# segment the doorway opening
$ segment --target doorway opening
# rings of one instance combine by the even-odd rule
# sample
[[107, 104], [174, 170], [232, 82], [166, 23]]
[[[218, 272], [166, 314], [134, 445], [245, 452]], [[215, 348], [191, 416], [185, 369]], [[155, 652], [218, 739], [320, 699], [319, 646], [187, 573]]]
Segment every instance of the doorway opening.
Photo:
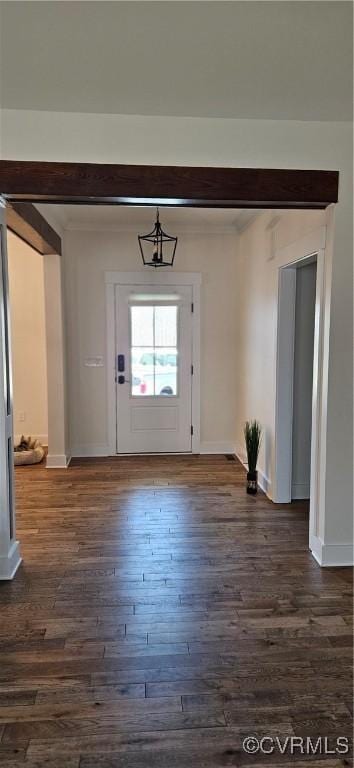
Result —
[[312, 420], [313, 385], [314, 339], [316, 292], [316, 280], [317, 266], [316, 259], [300, 263], [296, 270], [294, 352], [293, 379], [292, 453], [291, 500], [310, 500], [311, 452]]
[[12, 346], [13, 416], [14, 446], [19, 445], [23, 436], [27, 440], [31, 437], [31, 445], [36, 441], [46, 450], [48, 446], [47, 359], [46, 338], [44, 267], [44, 257], [10, 231], [7, 238], [8, 252], [9, 300]]
[[306, 247], [306, 242], [292, 245], [292, 253], [299, 256], [279, 269], [276, 383], [276, 422], [275, 445], [276, 491], [274, 500], [279, 503], [289, 503], [296, 499], [310, 499], [309, 537], [309, 545], [316, 559], [321, 559], [321, 525], [325, 471], [325, 444], [321, 439], [326, 423], [325, 382], [324, 375], [326, 368], [325, 362], [328, 349], [328, 329], [325, 319], [325, 234], [323, 234], [323, 247], [315, 250]]

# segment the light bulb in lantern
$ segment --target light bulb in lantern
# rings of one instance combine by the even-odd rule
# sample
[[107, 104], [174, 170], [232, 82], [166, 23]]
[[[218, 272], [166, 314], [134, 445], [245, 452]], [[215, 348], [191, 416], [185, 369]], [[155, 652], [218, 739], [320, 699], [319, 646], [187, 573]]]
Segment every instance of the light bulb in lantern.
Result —
[[153, 262], [157, 262], [159, 261], [158, 248], [158, 243], [156, 239], [154, 241], [154, 247], [152, 259]]

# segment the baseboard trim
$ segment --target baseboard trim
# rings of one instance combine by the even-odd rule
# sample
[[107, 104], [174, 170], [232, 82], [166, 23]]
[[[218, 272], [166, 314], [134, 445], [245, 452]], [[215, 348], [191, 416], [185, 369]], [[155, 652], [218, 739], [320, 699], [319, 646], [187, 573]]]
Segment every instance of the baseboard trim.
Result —
[[108, 445], [102, 444], [93, 444], [91, 445], [77, 445], [73, 447], [72, 446], [71, 455], [72, 458], [83, 458], [108, 457], [112, 455], [111, 449]]
[[344, 543], [326, 544], [318, 536], [311, 536], [310, 547], [313, 556], [321, 567], [345, 567], [354, 565], [354, 552], [352, 544]]
[[11, 580], [13, 579], [22, 561], [22, 559], [20, 554], [19, 541], [14, 541], [11, 546], [7, 555], [0, 555], [0, 581], [5, 580]]
[[[91, 445], [77, 445], [72, 447], [71, 454], [72, 458], [109, 457], [116, 454], [112, 454], [112, 450], [108, 445], [100, 444], [93, 444]], [[230, 441], [204, 441], [200, 443], [200, 449], [197, 453], [204, 454], [235, 454], [235, 445]], [[148, 455], [144, 453], [138, 455]]]
[[200, 454], [235, 454], [235, 445], [230, 441], [201, 441], [200, 446]]
[[261, 471], [263, 470], [258, 470], [258, 484], [261, 489], [267, 496], [271, 501], [272, 499], [272, 492], [270, 479]]
[[71, 455], [58, 455], [48, 454], [46, 461], [46, 469], [61, 469], [66, 468], [69, 466], [71, 459]]
[[246, 470], [247, 472], [247, 458], [245, 452], [240, 446], [236, 446], [235, 453], [235, 454], [238, 459], [242, 464]]

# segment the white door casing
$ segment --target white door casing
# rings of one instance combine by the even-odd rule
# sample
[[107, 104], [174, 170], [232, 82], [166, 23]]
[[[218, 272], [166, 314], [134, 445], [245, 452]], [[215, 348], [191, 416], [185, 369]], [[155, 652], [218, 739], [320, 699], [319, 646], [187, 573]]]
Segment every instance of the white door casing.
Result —
[[291, 499], [292, 435], [292, 398], [294, 354], [296, 268], [315, 259], [317, 264], [314, 346], [311, 457], [309, 546], [316, 560], [322, 565], [336, 565], [335, 559], [327, 561], [324, 540], [326, 453], [327, 392], [328, 372], [330, 296], [328, 276], [332, 254], [326, 243], [326, 228], [322, 227], [279, 251], [278, 256], [282, 262], [279, 272], [279, 284], [277, 326], [276, 395], [275, 436], [275, 488], [273, 499], [276, 503], [289, 503]]
[[13, 456], [13, 427], [11, 352], [8, 281], [6, 237], [5, 208], [0, 199], [0, 580], [13, 579], [21, 560], [18, 540], [16, 542]]
[[176, 292], [171, 286], [168, 294], [164, 286], [116, 286], [116, 338], [117, 360], [116, 369], [117, 421], [117, 453], [191, 452], [191, 381], [192, 339], [191, 335], [192, 287], [180, 286]]
[[[108, 435], [111, 456], [117, 453], [140, 453], [199, 452], [200, 437], [199, 392], [200, 275], [192, 273], [175, 273], [170, 270], [158, 273], [154, 270], [132, 273], [105, 273], [107, 312], [107, 353]], [[166, 325], [165, 321], [158, 322], [162, 315], [177, 319], [177, 339], [154, 339], [157, 345], [152, 359], [151, 336], [141, 339], [134, 331], [139, 318], [144, 317], [143, 327], [152, 324], [166, 335]], [[171, 364], [175, 356], [165, 353], [174, 353], [173, 349], [160, 348], [166, 343], [169, 348], [175, 340], [177, 344], [177, 378]], [[124, 355], [124, 371], [119, 371], [118, 355]], [[145, 348], [135, 347], [139, 337], [142, 342], [149, 342]], [[151, 365], [153, 358], [156, 362], [155, 370]]]

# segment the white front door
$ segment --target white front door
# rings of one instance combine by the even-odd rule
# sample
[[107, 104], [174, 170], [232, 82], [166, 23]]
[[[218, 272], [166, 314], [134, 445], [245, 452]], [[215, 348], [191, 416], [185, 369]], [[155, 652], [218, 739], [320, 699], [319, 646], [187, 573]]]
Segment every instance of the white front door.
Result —
[[116, 384], [117, 406], [117, 453], [188, 452], [192, 451], [192, 422], [191, 418], [192, 400], [192, 286], [120, 285], [116, 287]]

